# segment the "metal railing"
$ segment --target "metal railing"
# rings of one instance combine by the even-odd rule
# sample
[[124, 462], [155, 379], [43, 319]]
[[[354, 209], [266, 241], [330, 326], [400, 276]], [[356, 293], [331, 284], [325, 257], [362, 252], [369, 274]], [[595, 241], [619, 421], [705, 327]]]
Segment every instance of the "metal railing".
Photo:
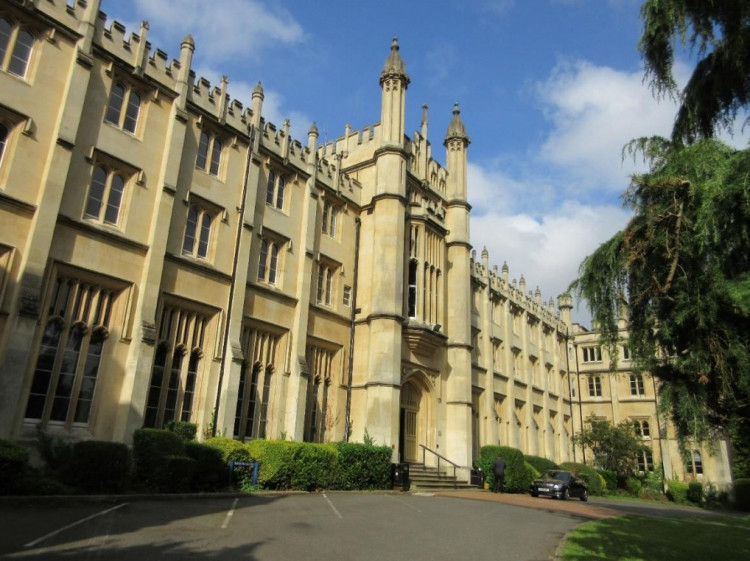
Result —
[[435, 451], [422, 444], [419, 444], [420, 448], [422, 448], [422, 463], [426, 468], [426, 453], [429, 452], [437, 457], [437, 471], [439, 475], [441, 473], [440, 464], [441, 460], [449, 464], [453, 467], [453, 474], [454, 480], [456, 477], [456, 468], [460, 466], [446, 458]]

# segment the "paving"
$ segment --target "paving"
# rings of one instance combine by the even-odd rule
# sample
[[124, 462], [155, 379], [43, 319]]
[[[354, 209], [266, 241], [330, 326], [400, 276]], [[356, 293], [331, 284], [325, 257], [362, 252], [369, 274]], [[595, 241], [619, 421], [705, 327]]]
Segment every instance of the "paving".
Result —
[[666, 508], [670, 515], [711, 515], [699, 509], [595, 499], [587, 503], [495, 493], [475, 489], [434, 492], [400, 492], [254, 493], [249, 495], [69, 497], [0, 499], [0, 559], [149, 561], [159, 559], [236, 559], [266, 561], [310, 559], [372, 561], [385, 559], [438, 561], [459, 559], [536, 561], [553, 559], [566, 534], [583, 522], [635, 512], [661, 516]]

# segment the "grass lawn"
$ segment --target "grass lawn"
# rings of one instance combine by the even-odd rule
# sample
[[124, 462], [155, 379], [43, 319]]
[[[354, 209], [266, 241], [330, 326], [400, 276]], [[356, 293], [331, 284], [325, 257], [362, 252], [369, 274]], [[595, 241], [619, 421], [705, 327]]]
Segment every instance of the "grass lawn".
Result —
[[561, 561], [592, 561], [596, 560], [619, 561], [705, 561], [709, 560], [724, 561], [750, 561], [750, 519], [726, 517], [704, 518], [657, 518], [638, 516], [625, 516], [585, 523], [569, 534], [562, 550]]

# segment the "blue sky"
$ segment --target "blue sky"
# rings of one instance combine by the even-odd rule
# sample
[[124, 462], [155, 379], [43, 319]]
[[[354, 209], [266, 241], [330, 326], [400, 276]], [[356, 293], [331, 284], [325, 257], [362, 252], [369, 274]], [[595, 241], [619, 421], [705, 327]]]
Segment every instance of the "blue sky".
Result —
[[[265, 93], [263, 117], [280, 126], [285, 118], [291, 120], [292, 136], [304, 142], [311, 123], [316, 122], [323, 141], [341, 137], [348, 122], [355, 131], [379, 121], [380, 100], [379, 76], [395, 35], [411, 81], [407, 94], [407, 134], [420, 129], [423, 103], [428, 105], [429, 137], [436, 160], [445, 162], [442, 142], [456, 101], [469, 136], [469, 200], [472, 205], [471, 238], [478, 255], [486, 246], [492, 265], [508, 264], [511, 278], [525, 277], [528, 290], [539, 286], [546, 301], [560, 294], [574, 277], [582, 259], [626, 224], [630, 212], [622, 208], [620, 196], [640, 163], [621, 160], [621, 148], [633, 137], [669, 134], [676, 107], [670, 99], [656, 101], [643, 79], [643, 65], [636, 46], [641, 33], [640, 0], [289, 0], [103, 0], [101, 10], [137, 33], [141, 20], [149, 20], [149, 42], [177, 59], [182, 38], [190, 32], [196, 43], [193, 70], [218, 86], [221, 75], [228, 75], [230, 95], [248, 106], [253, 87], [261, 80]], [[680, 59], [677, 68], [678, 81], [685, 81], [690, 67]], [[748, 134], [725, 139], [737, 147], [747, 147]], [[574, 316], [587, 324], [584, 305]]]

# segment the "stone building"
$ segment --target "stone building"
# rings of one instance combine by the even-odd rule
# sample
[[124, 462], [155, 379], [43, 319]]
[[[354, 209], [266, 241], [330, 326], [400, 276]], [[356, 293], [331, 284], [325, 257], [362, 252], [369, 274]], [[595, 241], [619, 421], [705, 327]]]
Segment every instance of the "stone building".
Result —
[[[434, 463], [439, 454], [467, 472], [481, 445], [500, 443], [560, 461], [577, 459], [570, 442], [584, 413], [609, 414], [571, 392], [588, 373], [576, 377], [568, 348], [586, 348], [572, 329], [569, 298], [543, 302], [539, 289], [529, 293], [524, 279], [510, 281], [508, 267], [490, 269], [487, 251], [477, 259], [469, 240], [470, 189], [467, 183], [468, 138], [457, 104], [444, 138], [445, 166], [433, 159], [425, 106], [420, 130], [409, 137], [404, 129], [408, 75], [395, 38], [380, 75], [382, 103], [378, 122], [322, 145], [314, 124], [303, 142], [290, 138], [288, 121], [278, 127], [263, 118], [263, 88], [258, 84], [247, 107], [227, 95], [227, 78], [215, 87], [190, 69], [195, 46], [188, 35], [176, 60], [148, 43], [148, 25], [129, 35], [119, 22], [108, 22], [98, 0], [1, 0], [0, 11], [0, 438], [33, 441], [39, 428], [62, 438], [130, 441], [134, 430], [180, 420], [196, 423], [201, 435], [220, 434], [240, 439], [281, 438], [318, 442], [369, 437], [393, 448], [393, 460]], [[612, 408], [612, 417], [653, 416], [655, 397]]]

